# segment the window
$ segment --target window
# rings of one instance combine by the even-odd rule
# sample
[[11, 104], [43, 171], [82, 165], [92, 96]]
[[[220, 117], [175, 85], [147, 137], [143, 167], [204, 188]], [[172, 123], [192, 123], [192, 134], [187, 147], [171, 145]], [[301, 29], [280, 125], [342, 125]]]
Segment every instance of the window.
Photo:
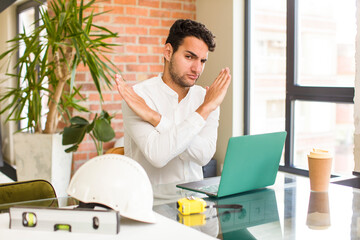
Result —
[[[17, 21], [18, 33], [24, 33], [29, 34], [37, 27], [42, 23], [38, 21], [40, 17], [40, 13], [39, 9], [44, 6], [35, 1], [29, 1], [17, 7]], [[28, 118], [24, 117], [24, 120], [21, 120], [19, 124], [19, 129], [23, 129], [27, 124], [27, 119]], [[20, 45], [19, 53], [19, 57], [21, 56], [24, 50], [24, 48]], [[47, 99], [43, 97], [42, 101], [44, 106], [47, 106]], [[27, 87], [23, 85], [25, 83], [18, 83], [21, 85], [18, 87]], [[27, 114], [26, 109], [25, 109], [22, 114], [24, 116]], [[43, 118], [44, 123], [45, 122], [45, 118]], [[47, 108], [43, 110], [47, 111]]]
[[252, 134], [285, 130], [288, 134], [283, 158], [281, 164], [283, 170], [303, 174], [307, 174], [307, 153], [313, 148], [322, 148], [330, 150], [334, 154], [333, 174], [351, 175], [354, 166], [353, 149], [353, 138], [354, 128], [353, 115], [354, 107], [353, 103], [355, 72], [355, 44], [356, 22], [355, 16], [356, 4], [355, 0], [346, 1], [336, 0], [320, 0], [316, 1], [304, 0], [246, 0], [247, 35], [245, 48], [246, 54], [245, 95], [245, 134]]

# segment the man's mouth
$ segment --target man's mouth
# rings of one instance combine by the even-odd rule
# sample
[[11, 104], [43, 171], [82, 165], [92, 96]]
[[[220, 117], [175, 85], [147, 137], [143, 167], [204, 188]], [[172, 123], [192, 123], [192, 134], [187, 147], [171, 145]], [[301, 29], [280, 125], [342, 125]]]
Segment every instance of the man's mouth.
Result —
[[197, 74], [188, 74], [188, 76], [191, 80], [195, 80], [194, 81], [198, 79], [199, 75]]

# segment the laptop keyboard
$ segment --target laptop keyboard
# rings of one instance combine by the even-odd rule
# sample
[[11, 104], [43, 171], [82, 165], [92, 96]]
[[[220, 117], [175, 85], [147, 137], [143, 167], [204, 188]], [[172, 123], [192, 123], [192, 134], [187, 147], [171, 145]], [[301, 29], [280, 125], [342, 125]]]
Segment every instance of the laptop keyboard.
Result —
[[199, 188], [201, 191], [209, 192], [213, 193], [217, 193], [218, 191], [218, 189], [219, 185], [217, 184], [215, 185], [203, 186]]

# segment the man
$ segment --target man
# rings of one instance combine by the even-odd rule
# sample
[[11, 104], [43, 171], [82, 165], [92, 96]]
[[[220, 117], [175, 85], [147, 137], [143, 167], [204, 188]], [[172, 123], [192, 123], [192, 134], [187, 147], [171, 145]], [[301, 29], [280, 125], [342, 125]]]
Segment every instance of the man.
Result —
[[219, 106], [223, 100], [231, 80], [231, 76], [228, 68], [223, 69], [210, 87], [203, 88], [195, 84], [204, 69], [208, 56], [208, 51], [213, 51], [215, 47], [214, 36], [203, 24], [190, 20], [177, 20], [171, 28], [164, 49], [164, 72], [158, 76], [142, 82], [132, 87], [126, 84], [120, 75], [116, 75], [117, 89], [124, 100], [122, 105], [125, 137], [125, 154], [140, 163], [146, 171], [153, 185], [186, 182], [203, 178], [202, 167], [208, 163], [214, 154], [216, 149], [217, 132], [219, 115]]

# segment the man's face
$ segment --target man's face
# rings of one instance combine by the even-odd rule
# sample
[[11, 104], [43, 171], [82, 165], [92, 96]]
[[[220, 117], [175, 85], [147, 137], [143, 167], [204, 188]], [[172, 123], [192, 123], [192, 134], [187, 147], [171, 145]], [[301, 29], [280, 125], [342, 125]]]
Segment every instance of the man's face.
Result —
[[186, 37], [176, 52], [172, 54], [169, 64], [169, 72], [172, 79], [176, 84], [180, 86], [185, 88], [193, 86], [203, 71], [208, 57], [208, 48], [204, 41], [194, 37]]

